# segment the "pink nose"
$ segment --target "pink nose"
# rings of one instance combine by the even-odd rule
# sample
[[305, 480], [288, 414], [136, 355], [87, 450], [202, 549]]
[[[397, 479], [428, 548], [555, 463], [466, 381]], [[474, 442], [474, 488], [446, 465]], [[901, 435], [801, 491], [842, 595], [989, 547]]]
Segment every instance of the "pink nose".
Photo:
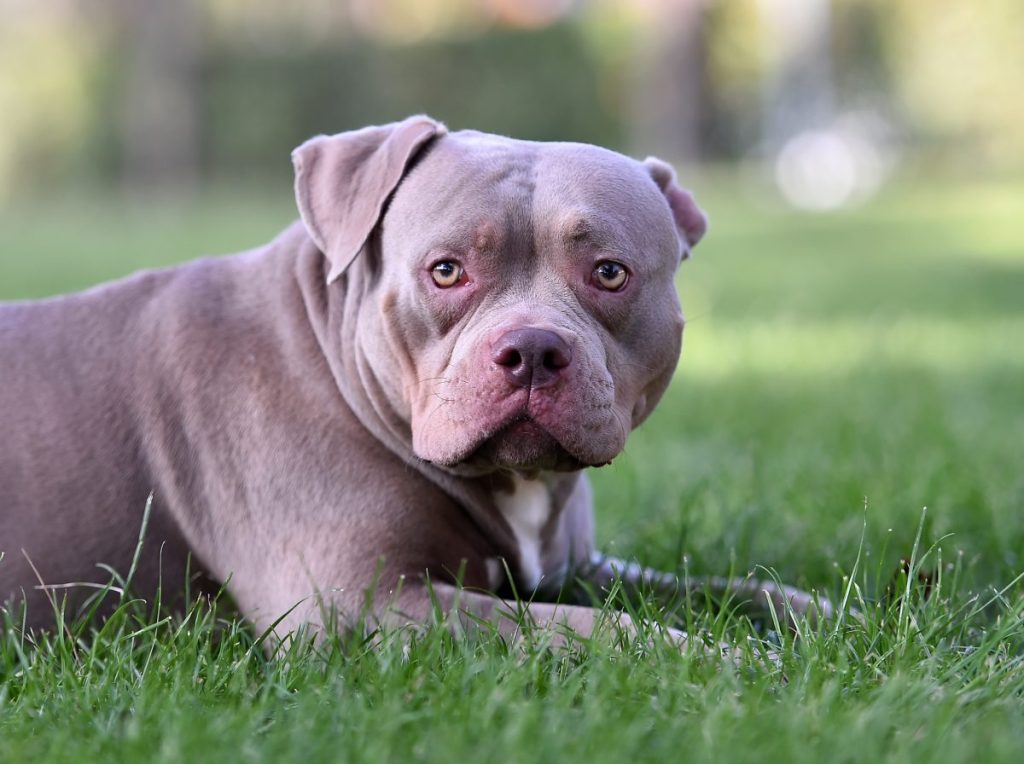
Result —
[[524, 328], [507, 331], [493, 344], [492, 363], [502, 367], [509, 382], [517, 387], [540, 389], [551, 385], [558, 381], [562, 371], [570, 365], [572, 360], [572, 350], [566, 341], [552, 331], [536, 328]]

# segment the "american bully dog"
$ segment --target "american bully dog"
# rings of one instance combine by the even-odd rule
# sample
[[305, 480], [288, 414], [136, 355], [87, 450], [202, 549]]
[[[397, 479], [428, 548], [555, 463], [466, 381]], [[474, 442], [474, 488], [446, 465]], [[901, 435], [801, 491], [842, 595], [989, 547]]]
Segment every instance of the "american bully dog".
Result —
[[[100, 563], [125, 573], [132, 564], [144, 509], [152, 495], [150, 520], [132, 584], [138, 593], [185, 584], [187, 560], [226, 587], [247, 619], [282, 636], [302, 625], [321, 627], [327, 612], [348, 625], [368, 616], [378, 624], [426, 622], [440, 609], [514, 633], [513, 592], [529, 602], [524, 611], [541, 628], [591, 633], [598, 610], [549, 600], [565, 583], [581, 577], [600, 589], [619, 576], [628, 584], [677, 589], [679, 580], [596, 555], [586, 468], [608, 464], [623, 450], [628, 434], [652, 412], [676, 368], [684, 322], [674, 283], [677, 268], [706, 232], [705, 216], [665, 163], [653, 158], [641, 162], [588, 144], [526, 142], [472, 131], [449, 132], [438, 122], [419, 115], [403, 122], [310, 139], [293, 153], [300, 220], [260, 249], [136, 275], [77, 294], [0, 306], [0, 599], [26, 599], [29, 626], [52, 625], [54, 592], [74, 603], [107, 578]], [[768, 582], [709, 579], [696, 584], [744, 601], [802, 612], [816, 607], [808, 595]]]

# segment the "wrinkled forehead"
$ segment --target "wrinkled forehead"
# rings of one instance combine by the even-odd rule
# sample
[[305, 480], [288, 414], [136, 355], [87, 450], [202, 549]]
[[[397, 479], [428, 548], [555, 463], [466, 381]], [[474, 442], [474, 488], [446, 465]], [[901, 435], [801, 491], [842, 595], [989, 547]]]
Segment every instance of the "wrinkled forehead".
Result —
[[526, 234], [539, 245], [559, 238], [574, 239], [589, 238], [599, 245], [662, 250], [669, 256], [678, 255], [679, 241], [667, 202], [642, 163], [608, 150], [585, 144], [528, 142], [464, 130], [441, 138], [403, 181], [389, 211], [388, 225], [414, 228], [419, 236], [442, 241], [455, 237], [470, 236], [484, 224], [493, 224], [511, 233]]

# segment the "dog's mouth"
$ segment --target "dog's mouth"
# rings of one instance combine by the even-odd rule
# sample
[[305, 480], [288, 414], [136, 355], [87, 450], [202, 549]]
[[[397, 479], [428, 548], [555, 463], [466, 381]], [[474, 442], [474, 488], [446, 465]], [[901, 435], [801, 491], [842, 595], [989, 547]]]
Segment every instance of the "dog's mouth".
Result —
[[577, 471], [588, 465], [570, 452], [542, 426], [526, 414], [520, 414], [511, 419], [483, 441], [463, 462], [466, 466], [477, 467], [489, 466], [524, 473], [535, 473], [543, 471]]

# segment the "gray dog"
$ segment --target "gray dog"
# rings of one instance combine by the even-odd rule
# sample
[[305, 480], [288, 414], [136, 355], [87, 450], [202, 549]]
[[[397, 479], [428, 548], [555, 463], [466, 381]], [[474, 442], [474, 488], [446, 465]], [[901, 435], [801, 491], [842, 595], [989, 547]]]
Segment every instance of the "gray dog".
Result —
[[[372, 600], [371, 618], [382, 624], [428, 621], [436, 607], [490, 621], [509, 634], [517, 627], [502, 596], [529, 595], [528, 614], [539, 625], [591, 633], [595, 609], [541, 601], [577, 576], [604, 587], [614, 576], [674, 589], [679, 581], [594, 555], [591, 498], [583, 468], [610, 463], [659, 400], [676, 368], [684, 322], [674, 285], [675, 270], [706, 231], [705, 217], [664, 162], [640, 162], [590, 145], [524, 142], [471, 131], [453, 133], [420, 115], [399, 123], [309, 140], [293, 153], [300, 220], [262, 249], [134, 276], [75, 295], [0, 306], [0, 599], [26, 597], [28, 625], [53, 624], [52, 592], [80, 599], [83, 587], [53, 587], [102, 579], [101, 562], [125, 573], [131, 563], [147, 498], [153, 494], [151, 520], [132, 588], [144, 592], [184, 583], [189, 556], [216, 585], [225, 582], [243, 614], [262, 630], [277, 621], [281, 636], [301, 625], [320, 626], [327, 611], [351, 623]], [[802, 612], [813, 606], [808, 595], [767, 582], [713, 579], [699, 585]]]

